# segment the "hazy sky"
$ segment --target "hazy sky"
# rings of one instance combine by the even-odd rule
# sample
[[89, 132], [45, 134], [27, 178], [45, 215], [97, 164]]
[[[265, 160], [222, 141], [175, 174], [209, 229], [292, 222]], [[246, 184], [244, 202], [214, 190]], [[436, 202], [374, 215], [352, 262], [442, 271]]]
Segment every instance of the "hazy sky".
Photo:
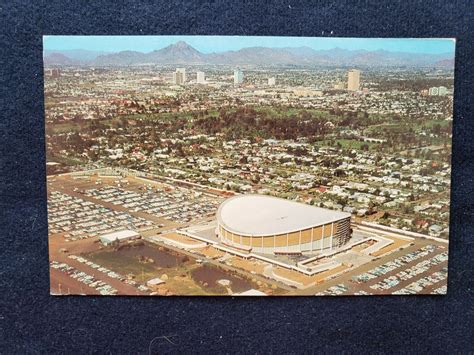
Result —
[[306, 46], [316, 49], [329, 49], [337, 47], [345, 49], [355, 50], [359, 49], [374, 50], [380, 49], [397, 52], [430, 53], [454, 53], [455, 43], [454, 39], [377, 39], [355, 38], [291, 37], [217, 36], [44, 36], [43, 41], [45, 50], [58, 50], [81, 49], [116, 52], [126, 50], [150, 52], [181, 40], [186, 42], [198, 50], [205, 53], [218, 52], [229, 50], [236, 50], [246, 47], [262, 46], [267, 47], [293, 47]]

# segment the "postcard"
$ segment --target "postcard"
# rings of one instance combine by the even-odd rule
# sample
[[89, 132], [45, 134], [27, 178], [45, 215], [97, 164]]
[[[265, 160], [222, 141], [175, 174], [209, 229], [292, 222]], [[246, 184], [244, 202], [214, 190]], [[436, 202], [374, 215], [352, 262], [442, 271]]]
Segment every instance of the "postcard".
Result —
[[447, 292], [455, 39], [412, 39], [206, 36], [45, 36], [43, 41], [50, 276], [52, 295], [231, 296], [443, 295]]

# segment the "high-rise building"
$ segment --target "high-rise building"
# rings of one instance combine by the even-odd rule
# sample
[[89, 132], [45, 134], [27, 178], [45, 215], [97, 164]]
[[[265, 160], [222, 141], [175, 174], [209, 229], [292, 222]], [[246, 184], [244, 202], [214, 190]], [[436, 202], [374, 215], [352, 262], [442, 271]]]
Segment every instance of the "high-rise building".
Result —
[[268, 78], [268, 85], [270, 86], [274, 86], [276, 84], [276, 80], [275, 77], [272, 77]]
[[173, 84], [177, 85], [181, 85], [184, 84], [185, 80], [185, 69], [183, 68], [178, 68], [173, 74], [173, 78], [172, 80]]
[[172, 81], [174, 85], [182, 85], [184, 82], [183, 78], [183, 74], [180, 72], [174, 72]]
[[199, 84], [204, 84], [206, 83], [205, 78], [205, 73], [201, 71], [197, 71], [196, 76], [196, 82]]
[[237, 69], [235, 70], [234, 71], [234, 85], [238, 85], [242, 83], [244, 78], [243, 70]]
[[360, 88], [360, 75], [361, 71], [354, 69], [353, 69], [348, 72], [348, 76], [347, 89], [351, 91], [358, 91]]
[[51, 77], [55, 78], [59, 78], [61, 76], [60, 69], [56, 68], [52, 69], [51, 70]]
[[178, 68], [177, 67], [176, 72], [181, 72], [182, 74], [183, 79], [183, 83], [187, 82], [186, 81], [186, 69], [184, 68]]

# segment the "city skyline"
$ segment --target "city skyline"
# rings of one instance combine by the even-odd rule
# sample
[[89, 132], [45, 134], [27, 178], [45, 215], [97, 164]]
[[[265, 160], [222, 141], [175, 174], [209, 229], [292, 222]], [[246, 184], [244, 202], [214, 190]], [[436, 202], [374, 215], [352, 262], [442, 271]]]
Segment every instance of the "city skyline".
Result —
[[[167, 47], [148, 53], [66, 52], [44, 54], [44, 93], [51, 294], [132, 295], [155, 296], [189, 295], [256, 296], [412, 295], [419, 294], [442, 295], [447, 293], [454, 82], [454, 59], [452, 55], [376, 52], [320, 51], [295, 46], [309, 44], [379, 47], [380, 40], [314, 39], [305, 44], [304, 39], [239, 37], [168, 37], [150, 39], [150, 48]], [[385, 48], [410, 49], [408, 44], [414, 44], [427, 51], [432, 40], [384, 40]], [[238, 51], [229, 51], [237, 40], [242, 49], [258, 40], [261, 47], [277, 45], [282, 48], [248, 48]], [[218, 45], [221, 38], [227, 39], [217, 54], [203, 52]], [[133, 38], [138, 49], [142, 38], [123, 37], [123, 47]], [[208, 45], [197, 43], [206, 38]]]
[[137, 51], [146, 53], [183, 41], [203, 53], [218, 53], [226, 51], [235, 51], [245, 48], [257, 47], [280, 48], [291, 48], [306, 47], [316, 50], [329, 50], [338, 48], [343, 50], [358, 51], [356, 50], [399, 52], [425, 54], [454, 54], [455, 44], [455, 39], [443, 39], [413, 38], [409, 39], [379, 38], [370, 38], [296, 37], [236, 36], [43, 36], [44, 51], [53, 51], [84, 50], [106, 52]]

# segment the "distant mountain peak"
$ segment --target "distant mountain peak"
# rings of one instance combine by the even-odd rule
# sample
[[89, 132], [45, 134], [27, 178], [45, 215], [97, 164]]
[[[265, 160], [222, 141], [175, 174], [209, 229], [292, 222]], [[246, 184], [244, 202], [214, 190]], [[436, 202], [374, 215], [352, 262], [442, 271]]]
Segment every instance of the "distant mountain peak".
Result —
[[263, 46], [242, 48], [238, 50], [207, 54], [199, 51], [184, 41], [178, 41], [163, 48], [147, 53], [132, 51], [125, 51], [100, 55], [93, 57], [99, 53], [90, 54], [90, 59], [77, 62], [64, 52], [59, 55], [51, 53], [45, 54], [45, 63], [57, 65], [85, 64], [100, 65], [127, 65], [164, 64], [189, 65], [199, 64], [256, 65], [320, 65], [343, 66], [428, 66], [453, 67], [452, 55], [446, 54], [437, 54], [393, 52], [382, 50], [350, 50], [337, 47], [330, 49], [319, 50], [306, 46], [277, 48], [261, 47]]
[[448, 59], [444, 59], [439, 61], [434, 64], [435, 67], [449, 67], [453, 68], [455, 63], [454, 58], [450, 58]]
[[47, 57], [52, 58], [64, 59], [68, 59], [69, 58], [65, 55], [61, 53], [57, 52], [53, 52], [49, 54], [48, 53]]
[[178, 42], [168, 45], [168, 46], [158, 50], [156, 51], [170, 50], [185, 51], [196, 52], [201, 53], [193, 47], [188, 44], [187, 42], [183, 41], [178, 41]]
[[182, 40], [177, 42], [166, 47], [159, 49], [147, 54], [143, 54], [143, 61], [151, 63], [167, 63], [171, 64], [176, 63], [201, 63], [205, 61], [204, 55], [200, 52]]
[[191, 47], [187, 42], [183, 41], [179, 41], [174, 44], [174, 47], [179, 48], [186, 48]]
[[65, 55], [61, 53], [56, 52], [52, 52], [44, 56], [44, 63], [48, 65], [73, 65], [78, 63]]

